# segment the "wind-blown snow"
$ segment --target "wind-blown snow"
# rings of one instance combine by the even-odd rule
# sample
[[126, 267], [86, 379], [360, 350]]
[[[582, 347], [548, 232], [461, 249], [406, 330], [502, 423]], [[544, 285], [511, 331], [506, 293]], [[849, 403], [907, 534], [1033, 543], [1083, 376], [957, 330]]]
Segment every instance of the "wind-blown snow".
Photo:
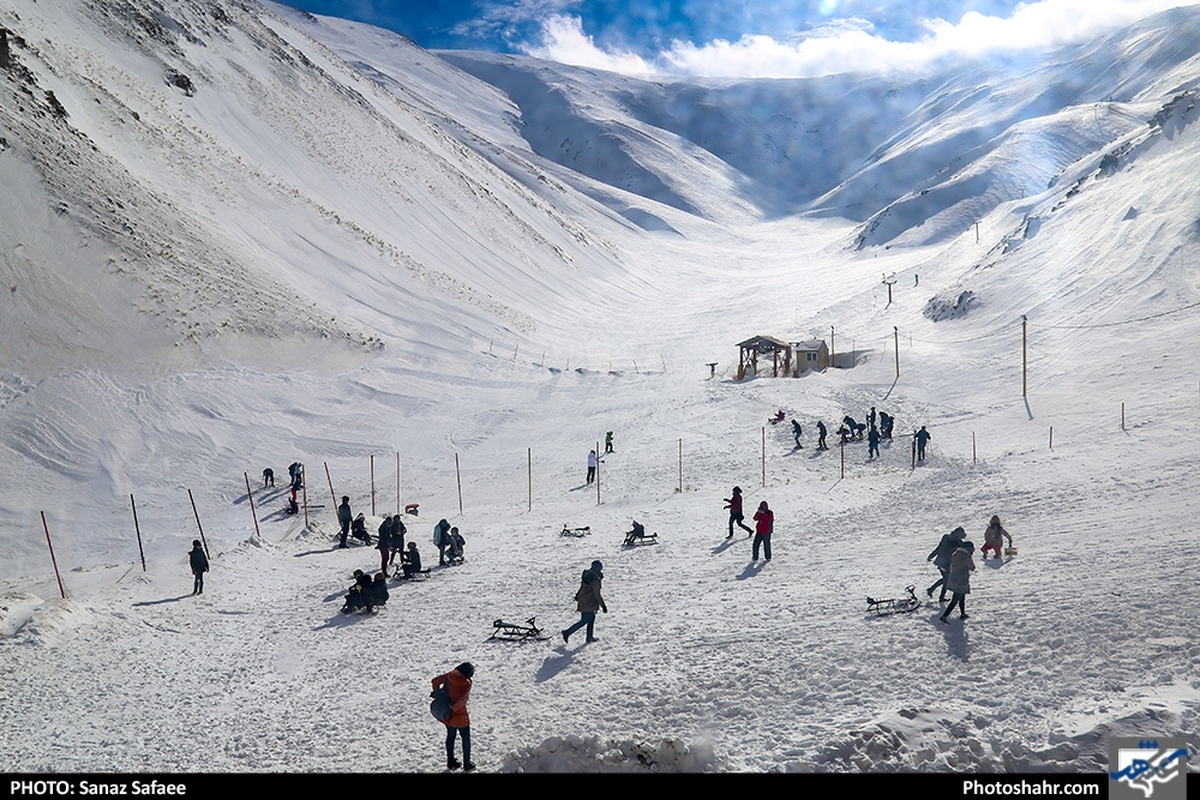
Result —
[[[1195, 736], [1197, 725], [1196, 455], [1200, 437], [1196, 192], [1196, 11], [1179, 8], [1092, 44], [1018, 63], [965, 64], [904, 86], [877, 77], [660, 85], [527, 59], [425, 52], [400, 36], [274, 6], [196, 0], [13, 1], [0, 10], [12, 60], [0, 81], [0, 417], [0, 645], [7, 663], [3, 754], [13, 770], [375, 770], [439, 770], [442, 728], [425, 712], [429, 678], [466, 659], [477, 665], [471, 710], [476, 763], [495, 771], [1097, 771], [1107, 769], [1108, 736]], [[335, 550], [334, 498], [346, 493], [373, 528], [397, 507], [396, 487], [421, 509], [409, 532], [431, 562], [431, 526], [444, 515], [466, 535], [467, 563], [393, 588], [388, 607], [372, 618], [338, 614], [352, 570], [378, 564], [374, 549]], [[892, 597], [936, 578], [925, 557], [941, 535], [961, 523], [976, 542], [994, 512], [1016, 539], [1019, 556], [976, 563], [966, 622], [939, 623], [937, 602], [885, 619], [865, 613], [865, 596]], [[791, 379], [735, 381], [737, 342], [759, 333], [798, 341], [829, 336], [857, 365]], [[735, 483], [776, 510], [773, 561], [751, 563], [747, 539], [726, 540], [723, 501]], [[873, 461], [859, 444], [816, 452], [814, 429], [874, 406], [897, 415], [896, 439]], [[561, 643], [581, 571], [595, 557], [606, 562], [597, 644]], [[203, 597], [191, 597], [186, 552], [197, 532], [190, 490], [213, 558]], [[311, 524], [283, 514], [287, 463], [306, 463]], [[536, 617], [551, 639], [523, 644], [488, 641], [493, 621]], [[583, 482], [586, 453], [614, 430], [598, 494]], [[933, 433], [928, 462], [912, 468], [908, 433], [923, 424]], [[765, 419], [779, 407], [804, 424], [803, 449]], [[632, 518], [658, 534], [657, 545], [620, 547]], [[43, 510], [68, 596], [62, 600], [47, 556]], [[1028, 396], [1022, 397], [1022, 314], [1028, 317]], [[344, 747], [348, 725], [378, 749]], [[274, 467], [279, 487], [258, 491], [262, 467]], [[133, 494], [147, 570], [133, 534]]]

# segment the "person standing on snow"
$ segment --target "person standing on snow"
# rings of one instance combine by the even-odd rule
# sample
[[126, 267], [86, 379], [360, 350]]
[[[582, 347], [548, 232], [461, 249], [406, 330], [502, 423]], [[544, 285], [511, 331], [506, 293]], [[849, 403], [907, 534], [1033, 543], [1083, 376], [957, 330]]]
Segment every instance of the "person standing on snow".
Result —
[[752, 529], [744, 524], [742, 489], [736, 485], [733, 489], [731, 498], [724, 500], [727, 504], [726, 507], [729, 511], [729, 527], [727, 539], [733, 538], [733, 528], [735, 523], [748, 533], [753, 533]]
[[795, 443], [795, 447], [798, 449], [802, 448], [800, 441], [802, 430], [800, 423], [795, 418], [792, 421], [793, 436]]
[[614, 452], [613, 447], [613, 431], [607, 431], [605, 438], [605, 454], [612, 453]]
[[917, 460], [922, 462], [925, 458], [925, 452], [926, 446], [931, 436], [924, 425], [914, 434], [917, 450]]
[[972, 556], [974, 549], [973, 543], [969, 541], [963, 541], [960, 547], [956, 548], [951, 558], [949, 570], [946, 580], [946, 587], [952, 594], [952, 600], [938, 620], [949, 625], [948, 616], [957, 604], [960, 611], [960, 618], [964, 620], [969, 616], [965, 610], [965, 594], [970, 593], [970, 585], [969, 574], [976, 569]]
[[342, 503], [338, 506], [337, 513], [338, 519], [341, 526], [340, 541], [340, 547], [344, 548], [348, 547], [347, 540], [353, 516], [349, 503], [349, 496], [342, 496]]
[[938, 602], [944, 602], [947, 589], [945, 585], [953, 552], [960, 546], [966, 535], [965, 530], [960, 526], [949, 533], [942, 536], [938, 544], [927, 557], [927, 562], [932, 561], [941, 574], [941, 578], [925, 590], [927, 595], [932, 599], [934, 589], [942, 586]]
[[[432, 693], [445, 686], [449, 696], [451, 712], [450, 718], [443, 721], [447, 731], [445, 743], [448, 770], [456, 770], [462, 768], [467, 772], [475, 770], [476, 766], [471, 760], [470, 720], [467, 705], [471, 691], [474, 668], [470, 662], [464, 662], [449, 672], [438, 676], [432, 679]], [[459, 762], [455, 757], [455, 740], [459, 734], [462, 739], [463, 761]]]
[[203, 594], [203, 574], [209, 570], [209, 563], [200, 540], [194, 540], [192, 549], [189, 553], [190, 566], [194, 576], [194, 584], [193, 595]]
[[561, 631], [564, 643], [568, 643], [570, 635], [586, 625], [587, 643], [598, 641], [594, 634], [594, 625], [597, 610], [607, 613], [607, 608], [601, 593], [603, 576], [602, 569], [602, 563], [596, 559], [582, 575], [580, 588], [576, 592], [575, 598], [580, 616], [580, 620], [569, 628]]
[[594, 449], [589, 451], [587, 462], [587, 476], [586, 483], [590, 484], [594, 482], [596, 475], [596, 471], [599, 461], [596, 451]]
[[867, 438], [869, 447], [869, 458], [877, 458], [879, 455], [879, 445], [880, 437], [879, 432], [873, 424], [869, 430]]
[[819, 420], [816, 424], [819, 436], [818, 446], [817, 450], [827, 450], [828, 448], [826, 443], [827, 429], [823, 422]]
[[453, 542], [450, 536], [450, 523], [444, 518], [439, 521], [435, 527], [433, 537], [433, 542], [439, 551], [439, 564], [445, 567], [446, 563], [445, 551], [447, 547], [451, 547]]
[[761, 543], [765, 557], [765, 561], [771, 561], [771, 549], [770, 538], [773, 531], [773, 513], [769, 508], [767, 503], [764, 499], [759, 505], [754, 517], [756, 523], [755, 536], [753, 543], [753, 561], [757, 562]]

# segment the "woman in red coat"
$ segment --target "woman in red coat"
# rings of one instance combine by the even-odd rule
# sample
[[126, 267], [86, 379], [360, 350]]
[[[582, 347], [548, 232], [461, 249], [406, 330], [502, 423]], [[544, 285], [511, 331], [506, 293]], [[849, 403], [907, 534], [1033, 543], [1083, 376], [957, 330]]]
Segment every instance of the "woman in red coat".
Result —
[[[476, 767], [470, 758], [471, 745], [470, 740], [470, 723], [467, 706], [471, 688], [474, 669], [471, 663], [465, 662], [449, 672], [436, 677], [431, 681], [434, 692], [446, 684], [451, 704], [452, 716], [443, 723], [447, 726], [446, 746], [448, 770], [455, 770], [461, 767], [466, 771], [473, 771]], [[462, 737], [463, 761], [461, 764], [454, 756], [454, 745], [456, 737], [460, 732]]]
[[773, 513], [769, 508], [767, 503], [764, 499], [760, 504], [753, 518], [756, 524], [755, 536], [753, 544], [753, 560], [757, 562], [761, 543], [766, 561], [771, 560], [771, 551], [770, 538], [773, 531]]

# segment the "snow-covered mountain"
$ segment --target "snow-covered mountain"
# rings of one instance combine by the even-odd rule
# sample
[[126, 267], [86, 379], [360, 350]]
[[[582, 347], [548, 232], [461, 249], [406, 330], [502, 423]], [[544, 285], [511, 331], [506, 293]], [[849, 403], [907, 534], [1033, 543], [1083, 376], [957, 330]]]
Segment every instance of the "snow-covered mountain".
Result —
[[[427, 678], [466, 658], [476, 662], [477, 759], [486, 769], [1105, 770], [1108, 734], [1193, 737], [1197, 731], [1194, 542], [1198, 386], [1195, 168], [1200, 12], [1178, 8], [1077, 48], [998, 61], [948, 64], [918, 76], [836, 76], [800, 81], [645, 81], [506, 55], [428, 52], [395, 34], [272, 5], [222, 0], [8, 0], [0, 15], [0, 280], [0, 556], [0, 645], [13, 664], [2, 720], [14, 769], [374, 769], [374, 753], [344, 752], [330, 728], [353, 715], [408, 770], [437, 768], [436, 725], [421, 710]], [[329, 549], [335, 498], [346, 493], [376, 524], [401, 501], [422, 503], [415, 541], [442, 515], [465, 530], [470, 561], [418, 585], [398, 584], [383, 616], [347, 619], [336, 613], [348, 573], [376, 556]], [[864, 618], [861, 600], [933, 582], [925, 556], [941, 534], [962, 523], [976, 539], [993, 512], [1014, 532], [1021, 555], [976, 571], [970, 622], [941, 626], [933, 603], [900, 618]], [[569, 623], [579, 569], [604, 557], [609, 606], [598, 647], [484, 645], [493, 619], [535, 616], [553, 632]], [[735, 381], [738, 342], [760, 332], [794, 341], [825, 336], [856, 365], [796, 379]], [[736, 482], [777, 509], [774, 562], [747, 566], [747, 543], [726, 541], [721, 501]], [[876, 405], [898, 416], [898, 438], [871, 460], [860, 443], [817, 453], [811, 430]], [[307, 464], [310, 524], [282, 514], [282, 488], [248, 500], [247, 481], [297, 459]], [[215, 564], [204, 599], [186, 598], [186, 551], [201, 517]], [[582, 483], [583, 458], [608, 429], [618, 445], [601, 470], [602, 495]], [[931, 460], [914, 470], [904, 434], [923, 423], [934, 433]], [[763, 421], [778, 407], [804, 423], [804, 449]], [[632, 516], [661, 535], [653, 549], [618, 546]], [[376, 690], [345, 675], [380, 675], [403, 710], [376, 708]], [[42, 511], [71, 599], [62, 602], [47, 559]], [[1022, 315], [1027, 316], [1028, 394], [1022, 395]], [[149, 569], [143, 573], [133, 528], [132, 494]], [[592, 528], [582, 540], [557, 535], [563, 523]], [[55, 749], [23, 739], [51, 733]]]

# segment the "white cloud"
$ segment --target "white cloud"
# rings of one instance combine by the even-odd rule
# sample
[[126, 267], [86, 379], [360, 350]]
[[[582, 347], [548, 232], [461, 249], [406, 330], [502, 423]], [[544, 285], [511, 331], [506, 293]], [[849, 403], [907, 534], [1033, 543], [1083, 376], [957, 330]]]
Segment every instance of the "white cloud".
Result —
[[716, 40], [701, 44], [676, 41], [667, 50], [648, 60], [630, 52], [607, 50], [597, 47], [593, 38], [585, 34], [579, 18], [557, 14], [543, 21], [541, 45], [525, 48], [528, 54], [554, 61], [634, 75], [665, 74], [718, 77], [806, 77], [843, 72], [883, 72], [915, 69], [943, 57], [980, 55], [988, 52], [1040, 48], [1084, 41], [1168, 8], [1196, 4], [1196, 0], [1042, 0], [1018, 6], [1007, 19], [968, 12], [957, 23], [937, 18], [920, 21], [927, 34], [916, 42], [893, 42], [873, 33], [869, 23], [850, 19], [782, 39], [761, 35], [746, 35], [736, 41]]
[[524, 48], [528, 55], [562, 63], [638, 76], [646, 76], [662, 71], [635, 54], [628, 52], [602, 50], [596, 46], [593, 38], [584, 33], [581, 20], [576, 17], [552, 15], [542, 25], [543, 42], [541, 46]]

